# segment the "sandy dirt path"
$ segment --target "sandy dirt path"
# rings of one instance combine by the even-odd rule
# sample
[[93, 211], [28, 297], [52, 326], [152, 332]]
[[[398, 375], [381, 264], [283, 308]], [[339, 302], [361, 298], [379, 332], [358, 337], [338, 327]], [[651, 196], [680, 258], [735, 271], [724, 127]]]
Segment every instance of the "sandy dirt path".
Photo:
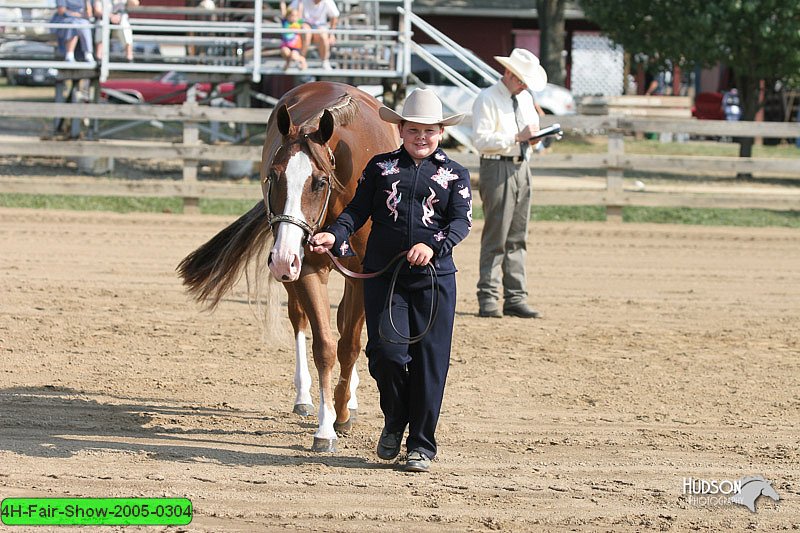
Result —
[[[800, 333], [800, 232], [795, 230], [563, 223], [533, 224], [528, 257], [532, 300], [545, 316], [540, 321], [479, 319], [474, 295], [480, 227], [457, 249], [460, 293], [452, 364], [439, 431], [440, 454], [429, 475], [407, 474], [373, 456], [382, 422], [375, 389], [361, 358], [360, 421], [334, 455], [309, 452], [315, 422], [291, 414], [293, 363], [292, 341], [266, 346], [241, 286], [210, 316], [188, 300], [173, 269], [181, 258], [233, 219], [226, 217], [89, 213], [0, 209], [0, 496], [189, 497], [197, 515], [185, 531], [530, 531], [757, 530], [800, 529]], [[779, 503], [761, 496], [756, 514], [741, 506], [696, 506], [682, 491], [683, 478], [736, 479], [762, 474], [782, 497]]]

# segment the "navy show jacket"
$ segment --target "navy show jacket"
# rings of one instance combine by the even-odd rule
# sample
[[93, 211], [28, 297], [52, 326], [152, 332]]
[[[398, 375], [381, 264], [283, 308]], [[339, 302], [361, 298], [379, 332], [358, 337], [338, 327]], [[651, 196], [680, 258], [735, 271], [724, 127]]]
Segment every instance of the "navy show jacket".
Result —
[[[398, 150], [373, 157], [363, 171], [354, 197], [333, 224], [322, 230], [332, 233], [336, 239], [331, 252], [337, 256], [354, 256], [347, 239], [371, 217], [372, 225], [363, 262], [364, 272], [374, 272], [382, 269], [400, 252], [420, 242], [429, 245], [434, 251], [432, 263], [440, 275], [457, 272], [452, 256], [452, 248], [466, 237], [472, 225], [472, 201], [469, 172], [464, 167], [452, 160], [439, 148], [417, 166], [402, 145]], [[425, 273], [425, 267], [415, 266], [400, 272], [407, 273]]]

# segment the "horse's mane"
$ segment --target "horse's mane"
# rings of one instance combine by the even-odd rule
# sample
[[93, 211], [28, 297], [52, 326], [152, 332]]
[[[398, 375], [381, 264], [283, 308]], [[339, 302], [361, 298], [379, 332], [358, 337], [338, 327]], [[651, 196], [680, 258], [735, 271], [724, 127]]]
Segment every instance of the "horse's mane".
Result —
[[[333, 115], [335, 126], [340, 127], [346, 126], [352, 123], [359, 114], [359, 106], [357, 100], [350, 94], [346, 92], [330, 104], [324, 106], [318, 113], [311, 116], [300, 124], [300, 129], [305, 129], [309, 126], [316, 126], [318, 122], [325, 110], [329, 111]], [[287, 102], [288, 109], [291, 110], [297, 105], [303, 102], [302, 97], [294, 96], [293, 101]]]
[[[329, 111], [334, 118], [335, 129], [348, 126], [355, 121], [359, 114], [360, 109], [357, 101], [350, 93], [345, 93], [340, 96], [331, 104], [327, 106], [316, 115], [307, 120], [299, 129], [303, 130], [312, 125], [316, 127], [321, 117], [325, 110]], [[331, 179], [331, 185], [336, 190], [340, 190], [344, 188], [343, 184], [336, 174], [335, 168], [330, 159], [333, 155], [332, 153], [327, 153], [317, 149], [310, 149], [309, 151], [312, 155], [317, 166], [322, 169], [326, 169]]]
[[346, 93], [338, 98], [332, 105], [326, 108], [333, 116], [335, 124], [338, 126], [346, 126], [353, 122], [358, 115], [359, 109], [357, 102], [350, 94]]

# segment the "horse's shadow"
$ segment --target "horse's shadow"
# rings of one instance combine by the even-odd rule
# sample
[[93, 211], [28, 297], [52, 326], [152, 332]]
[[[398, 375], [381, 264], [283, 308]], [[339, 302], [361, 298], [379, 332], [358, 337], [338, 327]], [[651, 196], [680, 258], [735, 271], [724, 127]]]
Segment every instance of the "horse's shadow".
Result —
[[[155, 416], [170, 416], [188, 420], [197, 417], [235, 418], [250, 428], [265, 418], [256, 413], [227, 408], [213, 408], [153, 403], [153, 399], [116, 397], [114, 403], [105, 403], [95, 398], [100, 395], [59, 387], [45, 386], [0, 389], [0, 449], [27, 456], [49, 458], [65, 458], [89, 451], [113, 451], [138, 454], [145, 453], [151, 459], [176, 462], [194, 463], [200, 461], [239, 466], [323, 464], [331, 467], [354, 468], [382, 468], [381, 464], [371, 463], [360, 457], [314, 453], [299, 445], [279, 446], [271, 444], [254, 444], [253, 439], [274, 434], [286, 434], [288, 439], [293, 434], [306, 436], [307, 428], [315, 425], [292, 421], [297, 431], [211, 429], [186, 427], [165, 427], [153, 425]], [[259, 446], [265, 451], [252, 451]], [[237, 442], [236, 435], [243, 437]]]

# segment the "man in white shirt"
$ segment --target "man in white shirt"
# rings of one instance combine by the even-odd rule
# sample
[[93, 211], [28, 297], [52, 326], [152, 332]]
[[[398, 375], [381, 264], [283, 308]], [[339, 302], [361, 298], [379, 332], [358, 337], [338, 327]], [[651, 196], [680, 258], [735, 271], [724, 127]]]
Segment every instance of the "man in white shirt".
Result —
[[[547, 77], [536, 56], [528, 50], [515, 48], [509, 57], [494, 56], [505, 68], [503, 76], [496, 84], [481, 91], [473, 105], [473, 144], [480, 151], [479, 191], [483, 206], [485, 222], [481, 238], [478, 290], [479, 316], [500, 318], [504, 315], [526, 318], [538, 318], [540, 313], [528, 305], [525, 261], [531, 194], [531, 176], [529, 160], [532, 151], [529, 140], [539, 129], [539, 119], [530, 90], [538, 91], [546, 87]], [[502, 314], [498, 305], [501, 281], [504, 301]]]
[[[302, 15], [305, 29], [328, 30], [334, 30], [337, 24], [340, 12], [333, 0], [293, 0], [290, 7], [294, 9], [299, 9], [302, 3]], [[302, 55], [307, 58], [307, 52], [312, 40], [317, 45], [323, 69], [328, 70], [332, 68], [330, 62], [330, 51], [335, 41], [335, 35], [326, 31], [318, 33], [303, 34], [303, 46]]]

